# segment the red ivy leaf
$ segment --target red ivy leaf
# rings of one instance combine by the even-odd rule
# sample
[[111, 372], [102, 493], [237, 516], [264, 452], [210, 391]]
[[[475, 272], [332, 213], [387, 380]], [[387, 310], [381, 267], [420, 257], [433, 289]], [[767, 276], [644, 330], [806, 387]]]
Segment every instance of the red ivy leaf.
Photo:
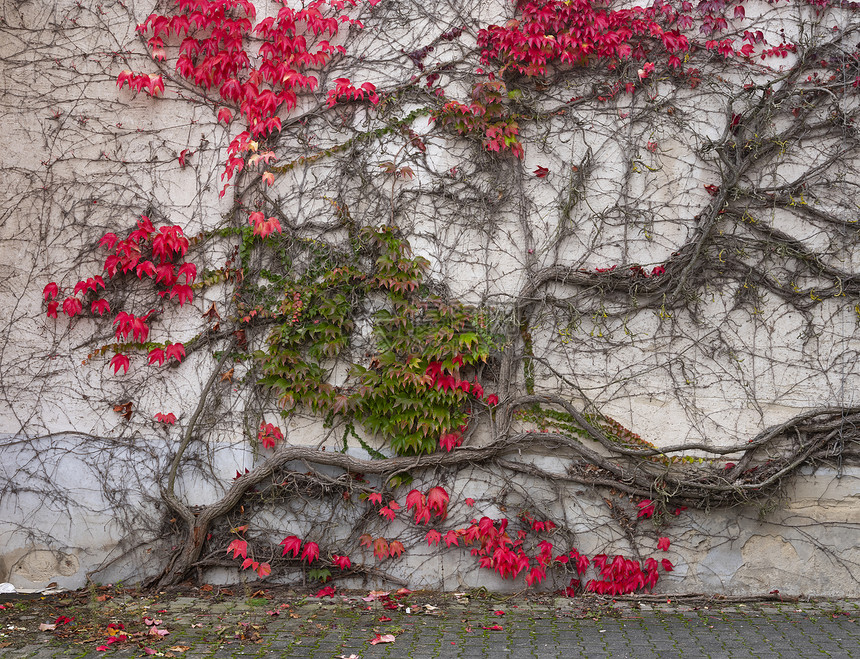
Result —
[[288, 537], [283, 540], [279, 544], [283, 546], [283, 550], [282, 555], [287, 555], [288, 551], [292, 551], [294, 558], [298, 555], [302, 544], [300, 539], [297, 536], [293, 535]]
[[67, 297], [62, 306], [63, 312], [71, 318], [80, 313], [83, 307], [82, 303], [77, 297]]
[[102, 238], [99, 243], [99, 247], [106, 247], [109, 249], [113, 249], [118, 239], [114, 233], [106, 233]]
[[319, 556], [319, 549], [317, 543], [313, 542], [306, 542], [301, 555], [301, 560], [307, 560], [308, 563], [313, 563]]
[[655, 510], [653, 501], [646, 499], [637, 504], [640, 510], [637, 517], [642, 518], [640, 517], [650, 518], [654, 516]]
[[192, 263], [186, 263], [179, 267], [176, 273], [177, 278], [184, 275], [186, 278], [186, 283], [191, 284], [195, 281], [196, 277], [197, 271], [196, 265]]
[[114, 369], [115, 374], [119, 373], [120, 368], [124, 369], [124, 373], [128, 372], [130, 366], [130, 362], [128, 357], [120, 353], [116, 353], [110, 362], [110, 366]]
[[46, 301], [54, 299], [58, 296], [58, 286], [55, 282], [51, 282], [45, 286], [43, 293], [44, 300]]
[[165, 354], [163, 349], [159, 348], [153, 348], [149, 353], [149, 363], [150, 365], [157, 362], [159, 365], [163, 365], [165, 358]]
[[184, 285], [174, 284], [170, 290], [169, 299], [173, 299], [174, 297], [178, 297], [179, 304], [182, 306], [187, 302], [191, 302], [193, 299], [193, 293], [191, 288], [188, 284]]
[[170, 343], [165, 345], [164, 352], [166, 359], [174, 358], [177, 362], [181, 363], [182, 359], [186, 356], [184, 344], [180, 343]]
[[236, 538], [231, 542], [226, 550], [227, 553], [233, 551], [233, 558], [235, 559], [241, 556], [243, 558], [247, 558], [247, 541]]
[[91, 303], [91, 312], [94, 314], [98, 313], [99, 315], [103, 315], [110, 312], [110, 306], [107, 300], [103, 299], [99, 299]]
[[436, 486], [429, 491], [427, 497], [427, 506], [429, 510], [434, 511], [436, 515], [443, 519], [447, 516], [447, 507], [449, 500], [449, 496], [443, 488]]

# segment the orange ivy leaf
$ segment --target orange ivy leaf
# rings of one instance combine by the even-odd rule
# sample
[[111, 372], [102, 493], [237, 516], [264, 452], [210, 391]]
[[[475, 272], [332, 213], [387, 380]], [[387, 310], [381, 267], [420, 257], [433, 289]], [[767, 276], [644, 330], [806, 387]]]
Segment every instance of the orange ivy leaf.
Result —
[[386, 539], [380, 537], [373, 541], [374, 555], [380, 560], [387, 558], [389, 554], [389, 545]]
[[402, 543], [397, 540], [393, 540], [389, 545], [389, 555], [392, 557], [400, 557], [405, 549]]

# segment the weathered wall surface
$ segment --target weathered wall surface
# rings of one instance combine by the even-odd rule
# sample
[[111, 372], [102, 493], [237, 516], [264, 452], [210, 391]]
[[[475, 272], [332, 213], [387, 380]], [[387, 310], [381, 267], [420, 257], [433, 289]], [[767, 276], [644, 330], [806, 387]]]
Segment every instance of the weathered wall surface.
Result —
[[[332, 38], [349, 52], [318, 72], [319, 87], [282, 116], [284, 129], [267, 143], [285, 167], [268, 186], [251, 165], [220, 197], [227, 144], [242, 128], [216, 123], [216, 98], [172, 74], [175, 43], [164, 64], [155, 64], [135, 28], [153, 9], [153, 2], [5, 2], [0, 34], [2, 204], [0, 218], [0, 579], [23, 587], [143, 578], [159, 570], [181, 530], [160, 496], [185, 430], [192, 441], [175, 488], [186, 506], [205, 506], [229, 490], [235, 474], [262, 464], [267, 455], [255, 440], [261, 419], [281, 422], [287, 444], [337, 451], [345, 434], [304, 410], [281, 420], [270, 393], [253, 385], [260, 373], [239, 359], [211, 392], [206, 386], [230, 333], [205, 330], [200, 316], [215, 303], [226, 326], [246, 313], [235, 308], [235, 281], [197, 287], [191, 309], [162, 301], [153, 340], [194, 344], [183, 364], [155, 372], [140, 352], [123, 378], [108, 367], [115, 328], [93, 314], [47, 319], [41, 291], [49, 281], [73, 282], [102, 270], [97, 244], [104, 232], [129, 232], [142, 213], [201, 238], [191, 249], [201, 277], [239, 259], [230, 232], [258, 208], [277, 217], [291, 241], [344, 251], [352, 238], [333, 208], [345, 206], [359, 227], [393, 224], [428, 263], [433, 290], [446, 298], [482, 306], [501, 339], [480, 377], [511, 411], [506, 435], [535, 430], [535, 455], [521, 449], [505, 458], [520, 465], [479, 464], [415, 473], [415, 487], [444, 483], [451, 496], [450, 525], [529, 512], [559, 525], [553, 542], [596, 553], [655, 556], [657, 537], [670, 536], [673, 571], [660, 577], [662, 591], [860, 596], [858, 433], [860, 244], [857, 228], [857, 95], [836, 90], [858, 76], [854, 45], [860, 25], [854, 13], [793, 3], [782, 11], [764, 4], [746, 8], [774, 44], [781, 30], [799, 49], [779, 60], [734, 69], [701, 48], [697, 83], [665, 71], [651, 78], [628, 71], [637, 93], [611, 91], [614, 77], [599, 65], [555, 71], [541, 82], [508, 75], [504, 106], [517, 115], [524, 158], [481, 149], [480, 138], [458, 135], [438, 118], [449, 98], [469, 103], [479, 61], [477, 30], [515, 17], [513, 5], [462, 0], [440, 6], [388, 1], [351, 11], [365, 26]], [[359, 547], [357, 528], [402, 539], [407, 553], [381, 567], [416, 588], [521, 588], [478, 566], [465, 548], [428, 549], [425, 529], [400, 517], [391, 528], [368, 516], [360, 500], [346, 512], [298, 484], [266, 499], [261, 493], [246, 517], [231, 512], [219, 531], [247, 522], [271, 548], [287, 533], [313, 538], [373, 565], [372, 551]], [[578, 460], [562, 459], [545, 437], [562, 423], [516, 403], [520, 396], [557, 395], [593, 418], [616, 423], [653, 447], [690, 446], [633, 473], [651, 478], [651, 492], [624, 475], [617, 490]], [[791, 92], [763, 118], [753, 112], [788, 87], [783, 75], [818, 52], [844, 63], [809, 109]], [[367, 363], [374, 344], [373, 315], [385, 302], [369, 297], [347, 351], [324, 364], [331, 384], [348, 386], [351, 363]], [[688, 460], [684, 478], [734, 492], [737, 506], [711, 505], [705, 496], [674, 517], [671, 456]], [[735, 475], [746, 443], [815, 409], [828, 410], [778, 445], [767, 445]], [[383, 102], [326, 104], [326, 92], [342, 77], [375, 83]], [[159, 99], [116, 88], [116, 76], [123, 70], [163, 72], [167, 89]], [[479, 409], [465, 446], [488, 446], [501, 437], [503, 413]], [[367, 459], [367, 445], [391, 455], [384, 440], [359, 427], [345, 454]], [[225, 544], [211, 547], [208, 578], [237, 578], [222, 557]], [[647, 495], [670, 505], [662, 518], [638, 519], [636, 503]], [[147, 311], [144, 290], [123, 290], [119, 308]], [[270, 325], [248, 326], [249, 349], [264, 349]], [[758, 131], [743, 144], [733, 117], [756, 117]], [[153, 414], [170, 410], [178, 417], [175, 427], [153, 422]], [[566, 587], [569, 575], [549, 577], [542, 587]], [[292, 462], [279, 466], [293, 477], [307, 466]], [[248, 261], [266, 269], [269, 257], [255, 252]], [[209, 406], [199, 418], [194, 413], [202, 396]], [[586, 438], [598, 456], [612, 453]], [[132, 400], [133, 415], [116, 409]], [[405, 166], [411, 175], [386, 175]]]

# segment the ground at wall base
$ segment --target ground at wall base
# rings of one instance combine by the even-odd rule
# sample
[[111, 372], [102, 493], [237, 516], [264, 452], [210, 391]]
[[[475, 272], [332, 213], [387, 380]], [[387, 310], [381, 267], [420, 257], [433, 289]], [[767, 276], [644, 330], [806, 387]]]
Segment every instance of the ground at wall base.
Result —
[[373, 657], [638, 657], [726, 657], [860, 657], [860, 601], [784, 598], [776, 593], [757, 598], [655, 595], [614, 599], [591, 596], [570, 598], [524, 593], [500, 597], [478, 590], [462, 593], [375, 591], [335, 591], [331, 597], [314, 597], [318, 589], [303, 591], [255, 583], [230, 587], [189, 587], [154, 594], [105, 586], [41, 597], [0, 600], [0, 655], [12, 659], [62, 657], [141, 657], [231, 658], [259, 656], [369, 659]]

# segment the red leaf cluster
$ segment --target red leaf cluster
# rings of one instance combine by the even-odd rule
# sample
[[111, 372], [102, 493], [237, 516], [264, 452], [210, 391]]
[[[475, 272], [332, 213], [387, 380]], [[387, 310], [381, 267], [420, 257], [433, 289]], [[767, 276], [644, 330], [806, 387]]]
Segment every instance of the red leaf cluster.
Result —
[[274, 232], [281, 233], [282, 229], [279, 220], [274, 217], [266, 218], [262, 212], [253, 212], [249, 218], [249, 223], [253, 225], [253, 234], [265, 238]]
[[366, 94], [368, 100], [374, 105], [379, 104], [379, 98], [376, 92], [376, 87], [372, 83], [366, 82], [356, 88], [348, 78], [337, 78], [335, 81], [336, 88], [328, 92], [327, 102], [328, 106], [332, 107], [340, 101], [347, 100], [364, 100]]
[[165, 88], [162, 76], [153, 74], [137, 74], [129, 70], [122, 70], [117, 78], [117, 85], [122, 89], [127, 83], [130, 89], [138, 93], [144, 90], [151, 96], [156, 96], [160, 93], [163, 93]]
[[645, 9], [636, 7], [615, 10], [593, 0], [532, 0], [518, 3], [521, 17], [503, 26], [491, 25], [478, 32], [478, 43], [483, 63], [499, 62], [503, 70], [510, 69], [528, 76], [545, 75], [549, 66], [567, 65], [572, 66], [585, 64], [595, 58], [614, 66], [615, 62], [633, 59], [642, 61], [658, 42], [669, 56], [688, 51], [690, 46], [686, 37], [680, 33], [677, 24], [678, 13], [668, 5], [658, 2]]
[[265, 449], [273, 449], [278, 442], [283, 440], [283, 435], [279, 428], [273, 424], [262, 422], [258, 434], [258, 439]]
[[447, 508], [449, 500], [449, 494], [441, 487], [437, 486], [430, 489], [426, 496], [418, 490], [414, 489], [409, 492], [406, 499], [407, 511], [415, 510], [415, 522], [420, 525], [423, 522], [429, 523], [431, 518], [431, 512], [443, 520], [447, 515]]
[[[363, 28], [360, 22], [344, 14], [338, 16], [326, 15], [329, 11], [343, 12], [347, 6], [356, 7], [358, 0], [313, 0], [302, 8], [294, 9], [284, 4], [275, 15], [266, 17], [254, 25], [257, 10], [249, 0], [176, 0], [172, 14], [151, 14], [138, 28], [139, 32], [152, 34], [148, 40], [153, 59], [164, 60], [164, 39], [181, 39], [175, 67], [178, 74], [195, 85], [208, 90], [216, 89], [225, 104], [236, 109], [246, 118], [249, 129], [236, 136], [229, 145], [227, 163], [222, 178], [229, 180], [244, 167], [244, 154], [258, 149], [255, 139], [264, 139], [281, 128], [280, 110], [296, 108], [299, 92], [316, 90], [318, 79], [311, 73], [323, 69], [334, 55], [346, 53], [344, 46], [331, 44], [328, 39], [337, 38], [341, 23]], [[365, 83], [356, 88], [346, 79], [338, 79], [329, 99], [330, 106], [343, 98], [378, 101], [374, 84]], [[117, 82], [121, 87], [127, 84], [138, 91], [145, 88], [152, 94], [164, 90], [161, 77], [122, 71]], [[234, 112], [226, 106], [218, 110], [218, 122], [231, 123]], [[247, 45], [256, 44], [256, 52], [249, 52]]]
[[629, 594], [647, 588], [653, 588], [659, 578], [657, 562], [654, 558], [647, 558], [644, 563], [644, 572], [641, 564], [637, 561], [620, 556], [615, 556], [610, 562], [605, 554], [601, 554], [594, 557], [592, 562], [598, 568], [603, 579], [599, 580], [590, 580], [585, 586], [586, 591], [600, 594], [615, 595]]
[[168, 425], [173, 425], [176, 420], [175, 414], [171, 413], [163, 414], [165, 413], [156, 413], [154, 416], [155, 420], [164, 423]]
[[[109, 280], [132, 272], [138, 279], [153, 278], [160, 297], [177, 298], [181, 307], [194, 298], [191, 285], [196, 279], [197, 269], [193, 263], [181, 263], [177, 261], [187, 253], [189, 242], [184, 235], [181, 227], [173, 225], [161, 226], [156, 230], [148, 216], [142, 214], [134, 229], [123, 239], [112, 233], [105, 233], [98, 245], [111, 251], [104, 263], [104, 270]], [[156, 310], [152, 310], [141, 316], [121, 310], [112, 319], [117, 341], [131, 341], [141, 344], [147, 343], [150, 330], [147, 320]], [[100, 289], [107, 290], [107, 284], [102, 276], [97, 275], [76, 282], [72, 295], [63, 300], [62, 311], [71, 318], [83, 313], [85, 297], [90, 293], [97, 295]], [[163, 347], [149, 350], [149, 363], [163, 364], [166, 359], [174, 358], [179, 363], [185, 356], [184, 344], [168, 343]], [[47, 304], [47, 315], [56, 319], [59, 306], [58, 297], [61, 290], [56, 282], [51, 282], [44, 287], [43, 296]], [[117, 375], [121, 369], [126, 374], [131, 366], [129, 356], [117, 351], [109, 363]], [[111, 304], [104, 298], [90, 301], [90, 313], [102, 316], [111, 313]], [[148, 259], [144, 259], [144, 249], [148, 246]], [[179, 283], [182, 276], [185, 283]]]
[[294, 535], [290, 535], [279, 543], [283, 548], [282, 555], [286, 556], [288, 552], [292, 552], [294, 558], [301, 552], [300, 560], [312, 563], [319, 558], [319, 548], [316, 542], [305, 542], [303, 549], [301, 539]]

